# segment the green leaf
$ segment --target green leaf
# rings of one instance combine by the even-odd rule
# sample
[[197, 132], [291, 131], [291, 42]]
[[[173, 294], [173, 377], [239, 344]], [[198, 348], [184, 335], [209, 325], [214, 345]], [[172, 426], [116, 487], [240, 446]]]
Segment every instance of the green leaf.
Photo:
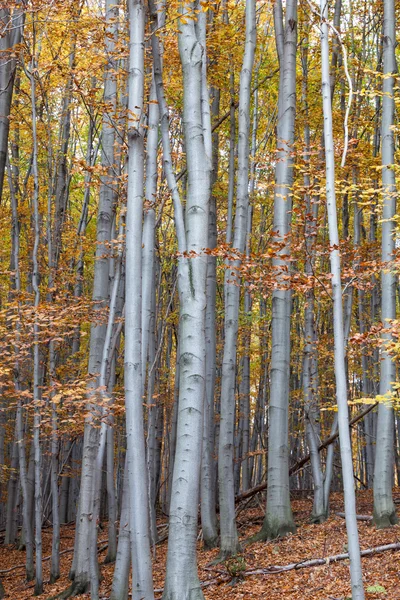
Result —
[[383, 593], [385, 594], [387, 593], [385, 588], [383, 586], [379, 585], [372, 585], [374, 586], [370, 586], [367, 588], [367, 592]]

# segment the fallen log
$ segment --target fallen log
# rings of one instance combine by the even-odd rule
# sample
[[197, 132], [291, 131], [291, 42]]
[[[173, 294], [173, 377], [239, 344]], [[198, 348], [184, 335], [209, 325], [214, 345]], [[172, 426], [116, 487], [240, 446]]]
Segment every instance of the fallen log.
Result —
[[[238, 502], [244, 500], [253, 496], [267, 488], [267, 482], [263, 483], [237, 495], [235, 501]], [[376, 407], [378, 403], [374, 403], [358, 413], [349, 423], [350, 427], [361, 420]], [[307, 454], [289, 469], [289, 475], [292, 475], [299, 471], [311, 459], [310, 454]], [[319, 445], [318, 450], [320, 452], [329, 446], [339, 437], [338, 429], [336, 432], [328, 437]]]

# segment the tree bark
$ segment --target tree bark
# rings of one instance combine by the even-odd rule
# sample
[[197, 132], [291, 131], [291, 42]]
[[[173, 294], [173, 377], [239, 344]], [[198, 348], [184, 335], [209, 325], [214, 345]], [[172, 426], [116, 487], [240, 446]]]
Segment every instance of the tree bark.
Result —
[[336, 396], [338, 408], [338, 421], [345, 502], [346, 525], [348, 540], [352, 594], [353, 600], [364, 600], [364, 591], [363, 587], [359, 541], [357, 525], [351, 441], [349, 426], [347, 398], [347, 384], [345, 360], [345, 339], [344, 335], [341, 272], [340, 247], [337, 220], [337, 212], [335, 190], [335, 166], [334, 145], [332, 123], [332, 110], [330, 94], [330, 85], [328, 19], [328, 7], [325, 0], [321, 0], [321, 23], [322, 83], [326, 176], [326, 192], [330, 250], [330, 258], [332, 282], [334, 336], [334, 357], [336, 392]]
[[288, 282], [289, 264], [286, 257], [290, 254], [291, 191], [293, 180], [293, 160], [291, 156], [293, 151], [296, 102], [296, 55], [297, 33], [297, 0], [291, 0], [287, 2], [284, 27], [281, 0], [277, 0], [274, 6], [274, 16], [276, 39], [280, 68], [277, 135], [277, 161], [275, 173], [274, 222], [275, 240], [284, 246], [273, 261], [279, 288], [274, 290], [272, 301], [272, 336], [269, 417], [268, 456], [268, 485], [266, 514], [260, 537], [271, 539], [293, 532], [295, 528], [290, 504], [288, 454], [288, 413], [290, 370], [291, 291]]
[[392, 384], [396, 379], [396, 367], [388, 346], [395, 340], [390, 330], [391, 320], [396, 318], [396, 276], [393, 263], [395, 247], [395, 221], [397, 192], [394, 167], [395, 159], [394, 131], [395, 109], [394, 91], [395, 79], [394, 75], [397, 71], [395, 52], [396, 41], [395, 22], [395, 9], [393, 0], [384, 0], [383, 33], [383, 86], [381, 131], [382, 143], [382, 167], [383, 206], [382, 223], [381, 256], [383, 267], [381, 274], [381, 318], [383, 326], [382, 339], [383, 344], [380, 365], [380, 395], [387, 399], [379, 403], [374, 476], [374, 520], [378, 528], [386, 528], [398, 522], [392, 497], [393, 475], [394, 414], [391, 402]]
[[[220, 515], [220, 557], [224, 558], [237, 553], [240, 549], [235, 519], [234, 496], [235, 498], [233, 461], [234, 457], [235, 391], [240, 290], [238, 283], [239, 278], [236, 271], [240, 265], [240, 258], [233, 261], [227, 261], [225, 268], [224, 290], [225, 294], [225, 323], [224, 350], [222, 366], [220, 422], [219, 432], [218, 471]], [[245, 49], [240, 79], [238, 161], [237, 193], [233, 248], [239, 255], [245, 252], [249, 199], [249, 154], [251, 82], [256, 42], [256, 16], [254, 0], [246, 0], [246, 26]]]
[[[205, 83], [202, 44], [198, 37], [198, 18], [191, 20], [181, 19], [179, 26], [179, 47], [183, 76], [183, 116], [187, 169], [186, 224], [182, 229], [182, 208], [177, 193], [176, 182], [169, 164], [168, 182], [174, 201], [175, 221], [180, 255], [178, 265], [178, 287], [180, 302], [179, 347], [179, 363], [180, 374], [176, 448], [170, 505], [169, 532], [166, 579], [162, 600], [203, 600], [196, 564], [196, 550], [200, 477], [201, 449], [203, 430], [203, 408], [205, 388], [205, 321], [207, 256], [204, 251], [208, 243], [208, 229], [211, 161], [204, 138], [205, 107], [201, 105], [207, 91], [201, 88]], [[168, 158], [168, 143], [164, 121], [163, 149], [165, 162]], [[180, 5], [181, 14], [191, 9], [191, 5], [183, 1]], [[160, 105], [160, 85], [157, 92], [163, 121], [166, 109]]]
[[142, 297], [142, 229], [144, 185], [144, 133], [143, 129], [144, 103], [144, 46], [145, 6], [143, 0], [129, 0], [129, 46], [128, 115], [128, 184], [126, 230], [126, 294], [125, 317], [125, 347], [124, 368], [129, 492], [129, 515], [132, 562], [132, 600], [154, 600], [150, 546], [147, 475], [142, 398], [143, 389], [142, 378], [142, 333], [141, 329]]

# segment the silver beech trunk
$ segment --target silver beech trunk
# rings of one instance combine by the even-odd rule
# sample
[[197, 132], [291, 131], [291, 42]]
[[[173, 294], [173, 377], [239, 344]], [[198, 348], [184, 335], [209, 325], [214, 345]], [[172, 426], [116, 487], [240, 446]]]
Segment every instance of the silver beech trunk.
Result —
[[[200, 492], [200, 472], [206, 368], [205, 353], [205, 325], [207, 256], [204, 251], [208, 244], [208, 230], [211, 163], [207, 154], [203, 131], [205, 114], [202, 104], [206, 91], [201, 89], [205, 82], [203, 70], [203, 48], [197, 36], [197, 19], [180, 21], [179, 48], [182, 67], [184, 96], [183, 111], [184, 130], [187, 166], [187, 192], [184, 231], [180, 227], [181, 206], [174, 197], [175, 218], [179, 251], [190, 254], [179, 257], [178, 272], [178, 287], [180, 303], [179, 348], [179, 367], [180, 373], [176, 447], [170, 504], [169, 533], [166, 577], [163, 600], [200, 600], [204, 599], [197, 573], [196, 554], [198, 507]], [[183, 1], [180, 9], [185, 14], [192, 6]], [[167, 149], [164, 144], [165, 136], [163, 142], [165, 161]]]
[[[79, 505], [77, 516], [76, 539], [73, 563], [70, 576], [74, 579], [74, 592], [85, 592], [98, 576], [97, 568], [94, 573], [90, 561], [90, 540], [93, 539], [91, 517], [94, 511], [95, 481], [95, 464], [99, 440], [99, 428], [96, 423], [101, 413], [96, 406], [96, 390], [99, 384], [97, 375], [100, 373], [106, 329], [106, 323], [93, 323], [91, 327], [88, 371], [92, 379], [88, 392], [88, 412], [92, 415], [85, 420]], [[113, 57], [116, 29], [116, 0], [106, 0], [106, 17], [107, 23], [106, 48], [109, 59], [105, 69], [104, 92], [104, 103], [107, 108], [103, 117], [101, 162], [107, 174], [102, 177], [97, 218], [96, 249], [96, 258], [94, 266], [93, 299], [95, 309], [102, 310], [106, 306], [109, 293], [109, 243], [111, 236], [115, 196], [113, 182], [115, 127], [113, 117], [116, 98], [115, 63]]]
[[357, 522], [352, 453], [347, 400], [347, 383], [345, 359], [345, 338], [343, 320], [343, 311], [340, 250], [335, 189], [335, 165], [334, 144], [332, 124], [332, 110], [330, 94], [329, 43], [328, 30], [328, 5], [326, 0], [321, 0], [321, 52], [323, 111], [326, 172], [326, 195], [330, 250], [330, 259], [332, 282], [334, 337], [334, 360], [337, 404], [338, 408], [338, 422], [345, 503], [345, 514], [349, 553], [352, 595], [353, 600], [364, 600], [364, 593]]
[[381, 256], [383, 267], [381, 274], [381, 318], [383, 326], [382, 338], [383, 342], [380, 364], [380, 395], [388, 396], [387, 401], [379, 403], [374, 476], [374, 520], [378, 528], [387, 527], [397, 522], [392, 494], [394, 449], [394, 415], [391, 400], [392, 384], [396, 379], [396, 367], [387, 347], [393, 340], [390, 321], [396, 318], [396, 286], [397, 276], [394, 271], [393, 262], [395, 247], [395, 222], [397, 193], [394, 167], [395, 159], [394, 152], [395, 148], [394, 139], [395, 106], [394, 91], [395, 79], [391, 75], [397, 72], [395, 52], [396, 40], [394, 0], [384, 0], [383, 39], [383, 85], [381, 133], [382, 141], [382, 167], [383, 206], [382, 223]]
[[261, 533], [263, 537], [274, 538], [294, 531], [295, 527], [290, 504], [289, 482], [288, 421], [290, 367], [291, 291], [288, 282], [289, 263], [287, 258], [290, 253], [290, 214], [292, 202], [293, 164], [292, 154], [293, 150], [296, 103], [296, 55], [297, 33], [297, 0], [289, 0], [286, 5], [285, 25], [283, 24], [282, 5], [281, 0], [277, 0], [274, 7], [274, 17], [276, 41], [280, 68], [278, 107], [277, 144], [275, 177], [274, 222], [275, 241], [282, 244], [282, 248], [273, 260], [279, 289], [274, 290], [272, 300], [272, 338], [270, 384], [268, 452], [268, 480], [266, 513]]
[[[235, 515], [234, 464], [235, 390], [240, 293], [239, 278], [235, 270], [241, 265], [239, 256], [237, 260], [226, 262], [224, 286], [225, 296], [225, 333], [222, 369], [218, 461], [218, 472], [220, 515], [220, 554], [222, 558], [238, 552], [239, 546]], [[240, 78], [239, 107], [238, 170], [236, 209], [233, 242], [233, 251], [237, 250], [239, 255], [245, 252], [249, 199], [249, 156], [251, 82], [256, 42], [256, 17], [254, 0], [246, 0], [246, 27], [245, 50]]]
[[150, 543], [147, 476], [142, 399], [142, 281], [142, 230], [144, 183], [144, 137], [143, 122], [144, 100], [144, 44], [145, 8], [143, 0], [129, 0], [129, 46], [128, 115], [128, 182], [126, 228], [126, 268], [125, 345], [124, 368], [127, 444], [127, 458], [129, 489], [129, 516], [132, 563], [132, 600], [154, 600]]

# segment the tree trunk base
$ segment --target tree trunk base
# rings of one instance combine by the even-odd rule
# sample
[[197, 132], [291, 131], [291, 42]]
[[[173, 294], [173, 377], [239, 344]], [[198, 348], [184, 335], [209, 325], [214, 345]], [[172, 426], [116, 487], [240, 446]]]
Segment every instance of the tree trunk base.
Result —
[[60, 573], [59, 572], [54, 574], [52, 573], [50, 573], [50, 584], [54, 584], [60, 577]]
[[205, 600], [203, 592], [199, 583], [199, 586], [195, 588], [189, 590], [184, 593], [181, 591], [170, 591], [165, 589], [161, 600]]
[[389, 528], [398, 523], [398, 518], [394, 508], [392, 512], [385, 512], [378, 514], [374, 507], [373, 517], [373, 521], [377, 529], [382, 529]]
[[327, 520], [328, 516], [326, 513], [323, 513], [318, 515], [316, 514], [312, 514], [310, 518], [310, 523], [315, 524], [321, 524], [325, 522]]
[[210, 538], [209, 539], [203, 538], [203, 544], [204, 550], [209, 550], [213, 549], [217, 547], [219, 543], [219, 536], [217, 535], [216, 537]]
[[47, 600], [65, 600], [69, 598], [74, 597], [87, 592], [90, 590], [90, 583], [81, 581], [74, 581], [67, 589], [52, 597]]
[[34, 596], [40, 596], [43, 592], [43, 581], [36, 581], [34, 589]]
[[259, 533], [252, 537], [252, 541], [263, 541], [272, 540], [285, 537], [290, 534], [294, 534], [296, 531], [296, 524], [291, 520], [286, 521], [288, 522], [277, 520], [269, 520], [265, 519], [262, 528]]
[[238, 543], [236, 547], [227, 549], [228, 548], [221, 549], [219, 555], [209, 564], [214, 565], [216, 565], [221, 563], [227, 560], [232, 557], [234, 557], [242, 552], [242, 548], [240, 544]]

